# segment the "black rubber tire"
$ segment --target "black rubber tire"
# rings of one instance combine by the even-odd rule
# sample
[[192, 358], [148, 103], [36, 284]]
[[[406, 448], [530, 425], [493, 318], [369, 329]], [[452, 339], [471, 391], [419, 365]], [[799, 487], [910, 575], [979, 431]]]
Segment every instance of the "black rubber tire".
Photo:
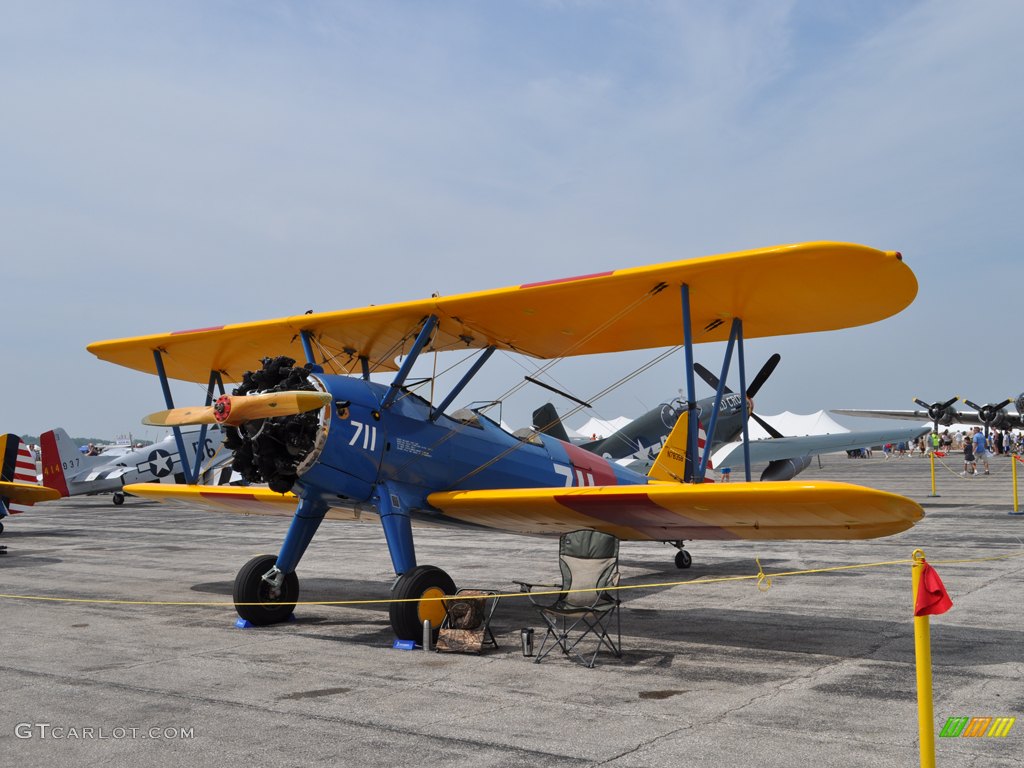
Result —
[[[276, 600], [269, 600], [269, 586], [262, 580], [262, 576], [275, 565], [277, 559], [276, 555], [261, 555], [253, 558], [240, 569], [234, 583], [233, 598], [238, 616], [257, 626], [263, 626], [284, 621], [293, 613], [299, 594], [299, 582], [295, 572], [288, 573], [285, 577], [280, 598]], [[240, 603], [262, 603], [258, 605], [240, 605]]]
[[[435, 638], [445, 611], [441, 601], [432, 601], [423, 603], [413, 602], [391, 603], [389, 612], [391, 624], [398, 639], [422, 641], [423, 618], [430, 618]], [[414, 599], [426, 596], [454, 595], [456, 591], [455, 583], [446, 572], [434, 566], [425, 565], [416, 567], [402, 575], [393, 587], [392, 594], [393, 599]]]
[[4, 526], [2, 522], [0, 522], [0, 534], [2, 534], [4, 529]]
[[125, 495], [120, 492], [115, 492], [112, 497], [112, 501], [115, 506], [119, 506], [123, 504], [125, 500]]
[[680, 549], [675, 556], [675, 564], [678, 569], [686, 569], [692, 566], [692, 557], [689, 552], [684, 549]]

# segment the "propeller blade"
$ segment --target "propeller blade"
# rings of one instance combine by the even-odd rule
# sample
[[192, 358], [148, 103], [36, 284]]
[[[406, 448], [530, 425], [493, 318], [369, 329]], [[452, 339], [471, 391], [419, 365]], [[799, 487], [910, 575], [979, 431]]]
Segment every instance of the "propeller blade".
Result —
[[762, 367], [749, 386], [748, 385], [746, 396], [751, 399], [755, 396], [761, 387], [770, 376], [781, 360], [781, 355], [775, 352], [766, 362]]
[[785, 436], [766, 421], [756, 414], [752, 412], [748, 415], [753, 419], [773, 438], [781, 438]]
[[958, 400], [960, 396], [956, 395], [941, 405], [942, 408], [944, 409], [949, 407]]
[[144, 424], [156, 426], [177, 426], [219, 423], [235, 426], [254, 420], [298, 414], [317, 409], [329, 404], [333, 398], [329, 393], [302, 391], [287, 391], [254, 395], [232, 396], [227, 395], [220, 397], [213, 406], [177, 408], [150, 414], [142, 420]]
[[920, 399], [915, 397], [913, 400], [914, 403], [928, 410], [932, 409], [931, 408], [931, 404], [924, 401]]
[[[217, 417], [219, 421], [234, 426], [253, 420], [299, 414], [318, 409], [332, 402], [333, 396], [328, 393], [304, 391], [287, 391], [245, 396], [234, 396], [230, 398], [230, 406], [226, 414]], [[220, 398], [219, 403], [225, 398]]]
[[1001, 410], [1012, 402], [1013, 402], [1013, 398], [1008, 398], [993, 407], [998, 411]]
[[[715, 375], [702, 365], [699, 363], [694, 363], [694, 372], [706, 383], [713, 389], [717, 391], [720, 381]], [[732, 390], [726, 386], [723, 391], [724, 393], [728, 394], [732, 392]]]
[[966, 398], [962, 400], [969, 406], [980, 412], [982, 409], [982, 407]]
[[176, 408], [157, 412], [148, 415], [141, 420], [144, 425], [167, 427], [216, 423], [216, 419], [213, 406]]

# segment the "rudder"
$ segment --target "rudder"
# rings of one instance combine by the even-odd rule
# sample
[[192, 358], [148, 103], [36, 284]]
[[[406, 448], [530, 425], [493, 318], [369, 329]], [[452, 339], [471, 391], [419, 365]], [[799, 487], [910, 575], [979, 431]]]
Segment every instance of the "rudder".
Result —
[[42, 476], [43, 484], [60, 492], [62, 497], [70, 496], [66, 470], [84, 467], [84, 457], [65, 430], [58, 428], [43, 433], [40, 437]]

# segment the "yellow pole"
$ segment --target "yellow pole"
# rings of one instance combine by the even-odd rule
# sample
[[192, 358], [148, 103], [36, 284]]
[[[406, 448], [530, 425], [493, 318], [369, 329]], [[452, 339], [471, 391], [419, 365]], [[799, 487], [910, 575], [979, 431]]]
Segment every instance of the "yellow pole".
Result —
[[1015, 455], [1011, 455], [1013, 491], [1013, 510], [1015, 514], [1018, 513], [1018, 485], [1017, 466], [1018, 460]]
[[931, 497], [937, 497], [936, 486], [935, 457], [935, 453], [934, 450], [929, 453], [930, 460], [931, 482]]
[[[920, 768], [935, 768], [934, 726], [929, 615], [914, 618], [915, 649], [920, 750]], [[925, 556], [923, 550], [917, 549], [913, 551], [912, 580], [913, 606], [915, 606], [921, 575], [925, 561]]]

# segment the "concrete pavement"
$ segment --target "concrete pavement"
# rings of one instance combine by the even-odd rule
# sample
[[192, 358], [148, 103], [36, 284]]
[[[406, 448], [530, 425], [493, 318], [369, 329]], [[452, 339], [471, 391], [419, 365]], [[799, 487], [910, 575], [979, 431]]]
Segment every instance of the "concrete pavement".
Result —
[[[904, 766], [917, 764], [917, 724], [909, 565], [774, 579], [772, 588], [761, 592], [753, 581], [641, 589], [624, 595], [622, 659], [601, 655], [593, 671], [554, 656], [536, 665], [520, 653], [519, 629], [541, 624], [522, 598], [502, 602], [494, 619], [500, 647], [478, 657], [392, 650], [386, 605], [299, 607], [296, 622], [263, 629], [236, 630], [233, 608], [0, 600], [0, 755], [19, 768], [97, 764], [135, 766], [349, 765], [356, 766], [608, 766], [728, 765]], [[940, 466], [938, 498], [931, 498], [925, 459], [850, 460], [842, 454], [822, 457], [801, 478], [843, 480], [906, 494], [926, 506], [927, 519], [905, 534], [867, 542], [692, 542], [693, 568], [677, 571], [667, 545], [623, 543], [623, 583], [648, 584], [704, 577], [757, 574], [756, 557], [767, 573], [905, 559], [919, 546], [936, 566], [955, 602], [952, 611], [932, 620], [936, 729], [950, 716], [1020, 716], [1024, 710], [1024, 558], [972, 563], [941, 562], [1022, 551], [1024, 517], [1012, 517], [1009, 460], [995, 459], [991, 476], [965, 479]], [[121, 508], [97, 497], [49, 503], [7, 522], [0, 565], [0, 591], [10, 594], [151, 601], [229, 601], [235, 572], [252, 554], [277, 551], [288, 520], [222, 515], [130, 499]], [[556, 541], [422, 528], [417, 533], [418, 560], [446, 568], [460, 586], [513, 590], [513, 579], [557, 580]], [[387, 599], [393, 573], [378, 523], [325, 523], [299, 568], [303, 600]], [[939, 765], [1021, 766], [1024, 721], [1004, 739], [936, 738]]]

